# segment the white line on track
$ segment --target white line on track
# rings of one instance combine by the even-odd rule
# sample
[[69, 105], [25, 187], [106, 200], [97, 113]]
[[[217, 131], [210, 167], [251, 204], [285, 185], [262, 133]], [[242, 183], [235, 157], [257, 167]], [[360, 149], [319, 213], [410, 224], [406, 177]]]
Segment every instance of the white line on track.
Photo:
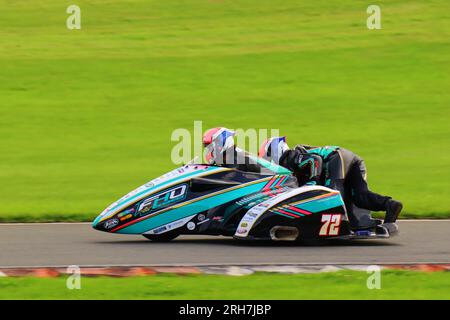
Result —
[[91, 222], [38, 222], [22, 223], [18, 223], [13, 222], [9, 223], [0, 223], [0, 226], [11, 226], [30, 225], [74, 225], [84, 225], [91, 224]]
[[450, 220], [450, 219], [442, 219], [436, 218], [438, 219], [400, 219], [396, 221], [401, 222], [440, 222], [444, 221], [445, 222], [449, 222]]
[[[321, 263], [283, 263], [279, 264], [275, 263], [241, 263], [243, 262], [235, 263], [216, 263], [198, 264], [192, 263], [184, 264], [180, 263], [174, 264], [109, 264], [87, 265], [76, 265], [81, 268], [98, 268], [121, 267], [223, 267], [236, 266], [241, 267], [264, 266], [297, 266], [299, 267], [306, 266], [310, 267], [315, 266], [358, 266], [381, 265], [379, 266], [398, 265], [412, 266], [417, 265], [444, 265], [450, 264], [449, 260], [444, 262], [394, 262], [372, 263], [339, 263], [335, 262]], [[0, 269], [29, 268], [66, 268], [70, 265], [36, 265], [32, 266], [0, 266]]]

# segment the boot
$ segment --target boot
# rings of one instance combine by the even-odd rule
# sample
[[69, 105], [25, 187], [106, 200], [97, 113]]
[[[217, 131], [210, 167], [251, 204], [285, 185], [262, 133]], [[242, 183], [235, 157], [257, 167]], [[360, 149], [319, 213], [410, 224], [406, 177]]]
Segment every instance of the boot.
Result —
[[386, 216], [385, 217], [384, 223], [395, 223], [403, 207], [402, 203], [398, 201], [391, 199], [387, 202]]

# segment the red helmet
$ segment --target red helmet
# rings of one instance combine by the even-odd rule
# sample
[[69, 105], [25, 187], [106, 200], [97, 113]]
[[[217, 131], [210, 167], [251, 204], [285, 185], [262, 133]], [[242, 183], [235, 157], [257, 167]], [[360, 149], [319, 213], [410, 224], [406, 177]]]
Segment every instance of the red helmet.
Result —
[[218, 127], [207, 130], [203, 136], [203, 145], [206, 151], [205, 160], [206, 158], [207, 163], [212, 164], [216, 163], [216, 158], [224, 152], [230, 148], [234, 146], [234, 138], [235, 132], [226, 128]]

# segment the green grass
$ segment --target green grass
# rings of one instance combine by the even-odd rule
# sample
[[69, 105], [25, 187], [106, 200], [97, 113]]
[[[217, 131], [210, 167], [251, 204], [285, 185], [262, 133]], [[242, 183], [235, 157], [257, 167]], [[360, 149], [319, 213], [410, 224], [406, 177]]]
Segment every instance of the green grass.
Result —
[[204, 120], [204, 129], [210, 126], [227, 126], [231, 128], [279, 128], [290, 144], [305, 143], [321, 145], [336, 144], [353, 150], [367, 161], [371, 189], [401, 199], [405, 204], [405, 217], [449, 217], [450, 146], [449, 105], [450, 30], [447, 0], [421, 1], [378, 1], [382, 11], [382, 30], [367, 30], [366, 24], [367, 1], [238, 0], [234, 1], [187, 0], [183, 1], [115, 0], [76, 1], [82, 11], [82, 30], [68, 31], [65, 26], [66, 9], [73, 1], [42, 0], [29, 2], [0, 0], [0, 195], [0, 221], [91, 220], [109, 204], [133, 188], [174, 167], [170, 162], [170, 152], [175, 143], [170, 141], [171, 132], [177, 128], [192, 128], [194, 120]]
[[67, 290], [65, 277], [55, 278], [0, 278], [0, 299], [450, 299], [450, 273], [442, 272], [431, 273], [396, 271], [383, 271], [381, 278], [381, 289], [367, 289], [367, 279], [369, 275], [364, 272], [343, 271], [330, 273], [285, 275], [260, 273], [248, 276], [237, 277], [214, 275], [195, 275], [187, 276], [161, 275], [140, 277], [120, 278], [101, 277], [97, 278], [81, 278], [81, 290]]

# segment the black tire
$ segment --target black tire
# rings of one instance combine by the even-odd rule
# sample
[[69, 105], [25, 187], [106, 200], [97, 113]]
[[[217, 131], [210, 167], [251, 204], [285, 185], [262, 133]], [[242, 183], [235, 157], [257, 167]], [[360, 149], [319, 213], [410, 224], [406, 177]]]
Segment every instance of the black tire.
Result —
[[151, 234], [143, 234], [144, 237], [154, 242], [168, 242], [174, 239], [179, 236], [179, 233], [175, 231], [169, 232], [171, 231], [164, 233], [155, 235]]

